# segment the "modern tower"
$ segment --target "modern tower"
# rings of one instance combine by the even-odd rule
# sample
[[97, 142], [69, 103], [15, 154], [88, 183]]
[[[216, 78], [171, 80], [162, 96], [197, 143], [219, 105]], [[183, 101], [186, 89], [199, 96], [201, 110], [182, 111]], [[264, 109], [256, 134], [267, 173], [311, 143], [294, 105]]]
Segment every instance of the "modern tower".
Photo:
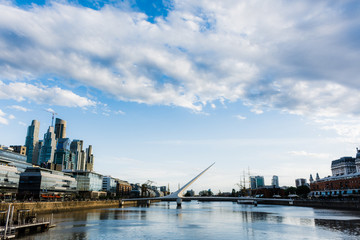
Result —
[[92, 153], [92, 145], [88, 145], [90, 146], [86, 149], [86, 166], [85, 166], [87, 171], [93, 171], [93, 167], [94, 157]]
[[[83, 150], [83, 141], [81, 140], [73, 140], [70, 145], [70, 149], [73, 160], [73, 170], [82, 170], [82, 159], [84, 159], [83, 154], [85, 154], [85, 152]], [[85, 160], [84, 161], [85, 163]]]
[[39, 153], [39, 134], [40, 122], [36, 120], [33, 120], [30, 126], [28, 127], [27, 134], [25, 142], [26, 149], [27, 161], [28, 163], [37, 164]]
[[272, 178], [272, 186], [276, 188], [280, 187], [279, 186], [279, 180], [278, 176], [274, 175]]
[[38, 164], [41, 165], [51, 163], [53, 163], [55, 150], [56, 148], [56, 141], [55, 136], [54, 129], [51, 125], [46, 133], [44, 134], [44, 138], [43, 143], [41, 148], [40, 153]]
[[56, 139], [65, 138], [66, 138], [66, 121], [58, 118], [56, 118], [55, 123], [55, 131]]

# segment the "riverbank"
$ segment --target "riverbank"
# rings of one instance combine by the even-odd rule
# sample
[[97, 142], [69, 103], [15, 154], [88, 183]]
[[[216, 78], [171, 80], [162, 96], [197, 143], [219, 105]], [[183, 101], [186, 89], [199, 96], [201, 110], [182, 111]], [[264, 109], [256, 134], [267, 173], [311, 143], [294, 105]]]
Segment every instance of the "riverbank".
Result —
[[347, 210], [351, 210], [360, 211], [360, 201], [359, 199], [351, 200], [347, 200], [327, 199], [323, 199], [319, 200], [313, 199], [311, 200], [295, 200], [293, 204], [294, 206], [309, 207], [319, 208], [330, 209]]
[[97, 201], [66, 201], [60, 202], [62, 201], [56, 202], [24, 202], [4, 203], [0, 203], [0, 210], [7, 211], [10, 203], [14, 208], [14, 212], [21, 209], [28, 209], [34, 213], [55, 213], [72, 211], [89, 209], [98, 208], [105, 208], [125, 206], [132, 206], [138, 203], [135, 201], [127, 201], [122, 203], [118, 200], [101, 200]]

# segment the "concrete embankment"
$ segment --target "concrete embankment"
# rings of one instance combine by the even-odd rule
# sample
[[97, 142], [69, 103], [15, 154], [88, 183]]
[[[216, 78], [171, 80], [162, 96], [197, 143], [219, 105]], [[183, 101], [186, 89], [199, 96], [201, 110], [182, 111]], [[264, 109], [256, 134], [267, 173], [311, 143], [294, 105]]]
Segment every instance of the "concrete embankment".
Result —
[[359, 199], [351, 200], [342, 200], [322, 199], [320, 200], [295, 200], [293, 205], [296, 206], [308, 207], [321, 208], [330, 209], [349, 210], [355, 210], [359, 211], [360, 209], [360, 201]]
[[[120, 200], [105, 200], [103, 201], [68, 201], [60, 202], [62, 201], [56, 202], [26, 202], [4, 203], [0, 203], [0, 210], [7, 210], [10, 203], [14, 207], [14, 211], [22, 209], [28, 209], [35, 213], [52, 213], [65, 212], [79, 210], [91, 209], [95, 208], [120, 207]], [[136, 205], [136, 201], [128, 201], [122, 203], [121, 206], [129, 206]]]

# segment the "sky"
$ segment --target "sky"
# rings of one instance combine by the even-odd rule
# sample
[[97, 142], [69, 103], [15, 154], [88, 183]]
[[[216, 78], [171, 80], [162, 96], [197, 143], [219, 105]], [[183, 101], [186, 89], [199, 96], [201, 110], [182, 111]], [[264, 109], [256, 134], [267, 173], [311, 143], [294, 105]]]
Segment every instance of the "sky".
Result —
[[195, 190], [230, 191], [245, 177], [247, 182], [248, 174], [265, 176], [265, 184], [270, 185], [272, 175], [279, 176], [280, 185], [295, 185], [295, 178], [306, 178], [317, 173], [322, 177], [331, 175], [331, 161], [344, 156], [355, 156], [360, 137], [360, 81], [359, 77], [360, 49], [360, 1], [339, 1], [266, 1], [254, 0], [250, 1], [228, 0], [221, 1], [115, 0], [100, 1], [96, 0], [20, 1], [0, 0], [0, 145], [24, 145], [27, 128], [33, 119], [40, 120], [40, 139], [51, 123], [51, 111], [55, 111], [58, 117], [67, 121], [67, 138], [84, 140], [86, 145], [92, 144], [95, 158], [95, 171], [135, 183], [143, 183], [150, 179], [157, 186], [169, 185], [172, 192], [213, 163], [217, 163], [191, 187]]

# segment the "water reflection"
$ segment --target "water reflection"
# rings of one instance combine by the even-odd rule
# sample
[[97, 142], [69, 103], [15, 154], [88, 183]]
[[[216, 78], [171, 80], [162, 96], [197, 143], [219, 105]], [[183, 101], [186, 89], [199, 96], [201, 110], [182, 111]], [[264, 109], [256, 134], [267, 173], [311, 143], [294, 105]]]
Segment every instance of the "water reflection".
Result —
[[183, 202], [182, 208], [177, 209], [176, 203], [157, 203], [148, 207], [137, 207], [100, 209], [59, 214], [54, 214], [57, 226], [47, 232], [30, 236], [22, 239], [67, 239], [71, 240], [94, 239], [257, 239], [261, 238], [268, 239], [357, 239], [360, 235], [360, 216], [349, 212], [329, 210], [316, 210], [309, 208], [261, 205], [256, 206], [233, 204], [225, 202], [221, 203], [213, 203]]

